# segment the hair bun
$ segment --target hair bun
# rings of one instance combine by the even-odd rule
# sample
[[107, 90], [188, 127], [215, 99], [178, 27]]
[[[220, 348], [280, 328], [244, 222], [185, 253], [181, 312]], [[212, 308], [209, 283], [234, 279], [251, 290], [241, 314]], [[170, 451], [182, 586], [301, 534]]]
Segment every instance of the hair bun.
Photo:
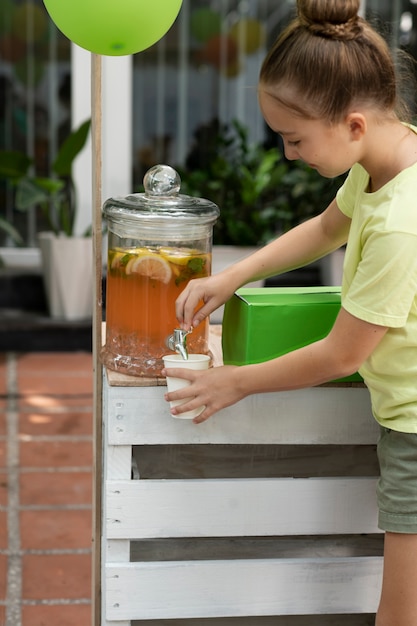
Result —
[[360, 4], [360, 0], [298, 0], [297, 4], [299, 23], [313, 33], [319, 36], [336, 39], [352, 39], [358, 35], [361, 30], [361, 23], [358, 14]]

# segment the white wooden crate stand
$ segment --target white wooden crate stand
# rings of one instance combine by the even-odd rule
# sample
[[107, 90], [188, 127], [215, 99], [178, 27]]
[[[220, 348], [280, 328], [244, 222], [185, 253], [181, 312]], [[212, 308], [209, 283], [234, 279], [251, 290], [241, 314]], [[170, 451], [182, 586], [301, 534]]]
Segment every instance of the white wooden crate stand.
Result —
[[[102, 532], [102, 626], [130, 626], [133, 621], [173, 620], [172, 624], [195, 624], [201, 618], [224, 619], [229, 617], [252, 618], [251, 625], [263, 616], [301, 616], [371, 614], [376, 611], [381, 583], [382, 559], [379, 550], [367, 552], [355, 547], [355, 539], [363, 544], [365, 535], [380, 545], [375, 498], [376, 475], [277, 477], [172, 478], [143, 478], [132, 473], [133, 449], [155, 451], [186, 446], [197, 455], [208, 446], [227, 446], [226, 450], [239, 446], [300, 446], [300, 450], [311, 451], [317, 446], [333, 446], [336, 453], [345, 446], [375, 446], [379, 430], [371, 415], [368, 391], [362, 386], [325, 386], [304, 390], [253, 396], [219, 413], [201, 425], [171, 417], [165, 400], [163, 380], [126, 377], [106, 371], [103, 386], [104, 470]], [[157, 547], [153, 560], [146, 554], [149, 546]]]

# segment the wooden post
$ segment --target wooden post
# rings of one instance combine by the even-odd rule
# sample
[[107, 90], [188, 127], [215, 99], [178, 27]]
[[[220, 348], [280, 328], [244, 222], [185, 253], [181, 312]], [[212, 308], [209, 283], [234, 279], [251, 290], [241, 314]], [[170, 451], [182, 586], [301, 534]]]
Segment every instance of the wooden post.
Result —
[[93, 493], [92, 590], [92, 626], [101, 626], [101, 555], [102, 469], [102, 366], [100, 360], [102, 324], [102, 227], [101, 206], [102, 202], [101, 193], [102, 182], [101, 178], [102, 166], [102, 145], [101, 59], [100, 55], [92, 54], [91, 63], [92, 154], [92, 212], [93, 262], [95, 266], [95, 280], [93, 284], [93, 317], [92, 336], [94, 385], [93, 394], [94, 398], [93, 451]]

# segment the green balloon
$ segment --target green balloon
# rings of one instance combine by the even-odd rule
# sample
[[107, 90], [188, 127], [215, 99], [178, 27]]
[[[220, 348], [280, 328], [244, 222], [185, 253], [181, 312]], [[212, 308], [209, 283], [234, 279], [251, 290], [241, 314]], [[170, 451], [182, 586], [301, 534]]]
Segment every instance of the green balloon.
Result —
[[182, 4], [182, 0], [44, 0], [45, 6], [52, 20], [65, 36], [78, 45], [96, 54], [115, 56], [127, 55], [139, 52], [151, 46], [163, 37], [175, 21]]

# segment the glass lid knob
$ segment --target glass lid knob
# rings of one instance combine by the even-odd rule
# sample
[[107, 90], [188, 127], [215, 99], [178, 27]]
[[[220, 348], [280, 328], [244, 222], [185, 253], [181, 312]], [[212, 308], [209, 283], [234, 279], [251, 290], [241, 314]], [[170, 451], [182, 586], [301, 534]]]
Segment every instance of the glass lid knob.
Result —
[[176, 170], [169, 166], [165, 165], [155, 165], [146, 172], [143, 181], [146, 196], [171, 196], [178, 195], [181, 185], [181, 179]]

